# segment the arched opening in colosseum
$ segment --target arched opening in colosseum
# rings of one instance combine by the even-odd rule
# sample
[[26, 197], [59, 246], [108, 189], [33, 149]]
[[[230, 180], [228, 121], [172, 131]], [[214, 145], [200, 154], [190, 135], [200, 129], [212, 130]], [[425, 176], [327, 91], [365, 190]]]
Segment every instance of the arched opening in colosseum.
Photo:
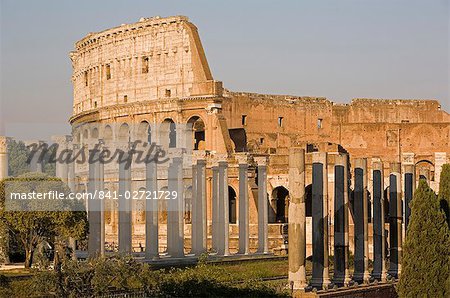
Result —
[[151, 132], [151, 127], [147, 121], [143, 121], [139, 123], [138, 127], [137, 136], [137, 140], [144, 142], [151, 143], [152, 139]]
[[434, 164], [431, 161], [424, 159], [419, 161], [416, 164], [416, 177], [419, 177], [419, 179], [424, 179], [429, 183], [435, 180], [435, 168]]
[[228, 186], [228, 192], [229, 212], [229, 223], [231, 224], [235, 224], [237, 221], [237, 197], [236, 192], [232, 186]]
[[184, 219], [186, 224], [188, 224], [192, 223], [192, 186], [189, 186], [185, 191], [184, 197], [185, 201], [184, 208], [185, 208], [184, 213]]
[[177, 138], [176, 131], [176, 127], [175, 123], [172, 119], [168, 118], [166, 118], [162, 123], [160, 128], [161, 138], [160, 137], [161, 144], [163, 148], [176, 148], [176, 136]]
[[272, 210], [269, 214], [269, 223], [286, 223], [288, 220], [289, 193], [289, 192], [286, 188], [282, 186], [278, 186], [272, 191], [271, 202], [269, 210]]
[[103, 137], [106, 143], [111, 142], [113, 139], [113, 132], [111, 126], [107, 125], [108, 126], [105, 126], [103, 134]]
[[119, 129], [118, 138], [119, 141], [124, 142], [130, 141], [130, 132], [128, 124], [125, 123], [121, 125]]
[[91, 132], [91, 139], [96, 140], [100, 139], [99, 138], [99, 132], [97, 127], [94, 127]]
[[189, 119], [187, 123], [191, 125], [192, 125], [193, 135], [192, 134], [193, 146], [193, 150], [205, 150], [205, 126], [204, 122], [201, 118], [197, 116], [194, 116]]

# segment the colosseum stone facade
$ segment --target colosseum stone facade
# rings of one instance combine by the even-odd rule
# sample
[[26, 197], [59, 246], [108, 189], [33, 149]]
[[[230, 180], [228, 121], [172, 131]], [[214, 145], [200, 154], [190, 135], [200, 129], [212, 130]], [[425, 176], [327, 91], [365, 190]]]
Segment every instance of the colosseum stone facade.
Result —
[[[325, 98], [234, 92], [223, 88], [222, 83], [213, 79], [197, 29], [185, 16], [144, 18], [133, 24], [127, 24], [96, 33], [91, 33], [76, 43], [75, 49], [70, 55], [73, 67], [73, 114], [69, 121], [73, 127], [74, 143], [83, 146], [98, 138], [134, 139], [139, 133], [139, 127], [162, 123], [193, 124], [193, 149], [207, 157], [207, 198], [208, 224], [211, 219], [211, 166], [219, 156], [227, 158], [229, 165], [230, 248], [236, 249], [238, 241], [236, 218], [238, 211], [238, 164], [241, 157], [251, 161], [258, 157], [266, 157], [268, 161], [269, 247], [276, 250], [282, 244], [281, 227], [287, 220], [287, 206], [289, 202], [288, 171], [288, 152], [290, 147], [304, 146], [307, 152], [324, 151], [329, 152], [329, 200], [333, 197], [333, 173], [334, 156], [339, 152], [348, 152], [352, 163], [355, 158], [365, 157], [369, 159], [369, 174], [372, 160], [382, 160], [385, 165], [385, 179], [387, 183], [390, 162], [400, 162], [404, 165], [415, 165], [417, 175], [425, 176], [434, 189], [438, 189], [441, 166], [449, 160], [450, 115], [441, 109], [439, 102], [435, 100], [376, 99], [358, 98], [346, 104], [337, 104]], [[257, 192], [255, 167], [251, 164], [249, 177], [250, 243], [253, 250], [257, 242]], [[142, 212], [136, 211], [133, 218], [133, 246], [136, 251], [145, 243]], [[106, 242], [117, 242], [117, 211], [106, 213]], [[185, 193], [186, 203], [185, 220], [186, 250], [190, 245], [190, 186]], [[105, 168], [105, 189], [117, 189], [117, 168]], [[87, 183], [87, 167], [77, 166], [75, 172], [78, 191], [84, 191]], [[140, 167], [134, 167], [132, 189], [145, 187], [145, 176]], [[164, 250], [165, 219], [162, 211], [160, 215], [161, 250]], [[307, 153], [306, 184], [311, 184], [311, 156]], [[307, 215], [312, 198], [307, 186]], [[187, 186], [191, 175], [188, 168], [184, 173]], [[333, 203], [328, 211], [333, 221]], [[369, 176], [369, 198], [372, 177]], [[96, 124], [95, 130], [86, 125]], [[160, 186], [165, 187], [167, 182], [161, 181]]]

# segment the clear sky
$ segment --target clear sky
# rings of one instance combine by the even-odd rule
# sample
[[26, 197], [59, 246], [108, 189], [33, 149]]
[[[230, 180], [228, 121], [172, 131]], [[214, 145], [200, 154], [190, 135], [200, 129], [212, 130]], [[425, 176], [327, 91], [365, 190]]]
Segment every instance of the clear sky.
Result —
[[222, 81], [229, 90], [279, 94], [322, 96], [337, 102], [347, 102], [356, 97], [381, 98], [405, 98], [438, 99], [446, 111], [450, 112], [449, 77], [449, 0], [388, 0], [236, 1], [189, 0], [177, 1], [136, 0], [120, 1], [79, 0], [75, 1], [49, 0], [0, 0], [1, 19], [0, 36], [1, 47], [0, 58], [1, 91], [0, 110], [0, 133], [28, 139], [46, 138], [50, 135], [69, 132], [67, 121], [71, 114], [72, 99], [71, 66], [68, 54], [73, 48], [74, 42], [91, 32], [137, 21], [140, 17], [186, 15], [198, 28], [214, 78]]

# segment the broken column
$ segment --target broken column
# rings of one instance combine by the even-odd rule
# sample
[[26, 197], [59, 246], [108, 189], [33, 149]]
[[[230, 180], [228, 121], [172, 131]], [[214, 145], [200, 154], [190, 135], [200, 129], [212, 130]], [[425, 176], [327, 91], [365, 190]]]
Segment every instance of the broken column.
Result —
[[192, 252], [196, 255], [200, 255], [207, 251], [207, 225], [206, 192], [206, 161], [203, 155], [198, 158], [195, 166], [195, 170], [193, 170], [193, 175], [195, 175], [195, 180], [193, 176], [193, 184], [192, 205], [193, 209], [192, 234]]
[[146, 194], [150, 194], [150, 198], [146, 198], [145, 204], [146, 210], [145, 218], [146, 216], [145, 227], [145, 259], [148, 260], [155, 259], [159, 258], [159, 248], [158, 225], [158, 196], [153, 195], [158, 193], [157, 172], [158, 169], [156, 160], [152, 160], [150, 157], [146, 162]]
[[398, 278], [400, 274], [401, 270], [402, 244], [402, 207], [401, 184], [401, 166], [399, 162], [395, 162], [390, 164], [389, 189], [389, 221], [390, 219], [389, 228], [390, 258], [390, 264], [388, 272], [389, 275], [394, 278]]
[[126, 151], [124, 155], [124, 162], [119, 162], [119, 174], [118, 209], [119, 217], [118, 232], [119, 252], [129, 254], [132, 252], [132, 239], [131, 202], [130, 198], [131, 190], [131, 169], [129, 165], [127, 165], [126, 160], [128, 160], [130, 152]]
[[8, 141], [6, 137], [4, 136], [0, 136], [0, 180], [4, 179], [8, 177], [8, 156], [7, 145]]
[[228, 185], [228, 165], [227, 161], [219, 161], [218, 184], [218, 200], [219, 198], [218, 211], [219, 214], [218, 219], [218, 238], [217, 251], [218, 255], [226, 256], [229, 255], [229, 208]]
[[305, 153], [304, 149], [298, 148], [291, 148], [289, 155], [289, 189], [290, 199], [288, 223], [288, 232], [289, 236], [288, 249], [289, 271], [289, 281], [293, 288], [293, 295], [295, 298], [297, 292], [303, 292], [307, 286], [306, 275], [306, 220], [305, 197]]
[[372, 165], [373, 173], [373, 254], [374, 256], [372, 277], [376, 280], [384, 282], [386, 280], [385, 245], [385, 225], [384, 202], [384, 175], [383, 164], [381, 160], [378, 159], [373, 161]]
[[255, 161], [257, 162], [258, 176], [258, 233], [258, 248], [257, 253], [266, 254], [269, 252], [268, 249], [268, 209], [267, 186], [267, 166], [268, 160], [265, 156], [263, 157], [255, 157]]
[[334, 208], [335, 212], [334, 219], [334, 272], [333, 283], [340, 286], [344, 286], [348, 285], [350, 281], [350, 277], [348, 261], [349, 251], [349, 211], [348, 182], [348, 154], [338, 154], [335, 159], [335, 166], [334, 170], [335, 180], [335, 188], [334, 195], [335, 193]]
[[238, 157], [239, 169], [239, 202], [238, 200], [239, 208], [239, 217], [238, 221], [239, 229], [239, 249], [238, 253], [245, 255], [249, 253], [249, 207], [248, 184], [248, 155], [244, 154]]
[[312, 155], [313, 166], [312, 173], [312, 218], [313, 254], [312, 259], [313, 263], [312, 272], [312, 278], [310, 282], [311, 286], [318, 289], [326, 288], [330, 285], [329, 272], [329, 263], [328, 259], [329, 255], [328, 250], [328, 184], [327, 161], [327, 152], [313, 152]]
[[354, 190], [354, 241], [355, 245], [354, 262], [354, 268], [353, 281], [360, 283], [368, 283], [370, 276], [368, 269], [368, 208], [367, 185], [367, 158], [359, 158], [355, 159], [354, 180], [355, 189]]
[[415, 189], [415, 168], [414, 164], [410, 164], [412, 165], [405, 165], [404, 168], [405, 171], [404, 176], [404, 180], [405, 202], [405, 231], [407, 230], [410, 214], [411, 216], [411, 211], [410, 204], [413, 198]]
[[167, 231], [168, 245], [167, 249], [168, 253], [171, 257], [184, 257], [184, 209], [183, 176], [183, 159], [181, 149], [174, 149], [172, 161], [169, 166], [168, 179], [169, 198], [168, 203]]

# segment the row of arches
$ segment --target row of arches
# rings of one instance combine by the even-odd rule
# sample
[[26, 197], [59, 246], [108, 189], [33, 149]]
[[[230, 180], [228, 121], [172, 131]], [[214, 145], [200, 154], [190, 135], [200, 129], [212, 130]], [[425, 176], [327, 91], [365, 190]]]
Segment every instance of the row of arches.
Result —
[[[114, 140], [122, 142], [127, 142], [137, 140], [150, 143], [153, 142], [159, 142], [164, 148], [176, 148], [179, 141], [177, 130], [177, 125], [172, 118], [165, 118], [159, 125], [151, 124], [145, 120], [138, 123], [136, 127], [131, 127], [129, 123], [115, 124], [108, 124], [101, 126], [94, 124], [89, 124], [74, 128], [73, 135], [76, 143], [84, 144], [89, 140], [94, 140], [103, 139], [106, 143]], [[201, 117], [197, 116], [191, 116], [187, 122], [187, 126], [192, 128], [192, 149], [197, 150], [201, 150], [205, 149], [205, 124]]]

